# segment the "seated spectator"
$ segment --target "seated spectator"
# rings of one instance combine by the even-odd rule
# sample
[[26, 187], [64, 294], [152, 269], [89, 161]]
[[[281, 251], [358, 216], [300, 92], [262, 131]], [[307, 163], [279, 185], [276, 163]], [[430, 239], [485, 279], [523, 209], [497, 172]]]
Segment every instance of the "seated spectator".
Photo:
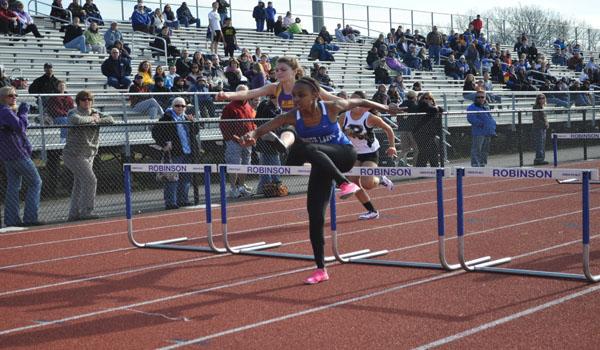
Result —
[[131, 18], [132, 27], [134, 31], [138, 31], [150, 34], [153, 34], [154, 32], [152, 25], [152, 20], [150, 16], [144, 9], [144, 5], [137, 5], [136, 10], [132, 13]]
[[[13, 86], [0, 87], [0, 161], [3, 163], [7, 180], [6, 191], [4, 197], [4, 217], [6, 226], [35, 226], [44, 224], [38, 221], [38, 213], [42, 181], [35, 165], [32, 160], [32, 148], [26, 134], [28, 123], [29, 104], [21, 103], [17, 108], [17, 93]], [[26, 187], [25, 198], [25, 206], [23, 220], [19, 217], [20, 189], [23, 181]]]
[[372, 47], [370, 51], [368, 52], [366, 60], [367, 64], [370, 69], [373, 69], [373, 66], [374, 62], [378, 61], [380, 57], [379, 55], [376, 47]]
[[131, 73], [131, 67], [130, 62], [128, 59], [121, 57], [120, 52], [117, 48], [113, 48], [110, 53], [110, 57], [103, 62], [101, 68], [102, 74], [107, 77], [107, 83], [108, 85], [117, 89], [127, 89], [131, 84], [129, 77]]
[[50, 17], [54, 20], [58, 20], [62, 22], [66, 22], [70, 20], [71, 17], [69, 13], [64, 9], [62, 4], [62, 0], [53, 0], [52, 4], [52, 8], [50, 12]]
[[176, 67], [173, 65], [169, 65], [169, 71], [165, 75], [164, 81], [167, 88], [172, 89], [174, 85], [174, 79], [180, 76], [176, 73]]
[[190, 86], [194, 84], [199, 77], [203, 75], [199, 65], [196, 63], [192, 63], [190, 72], [188, 74], [185, 78], [186, 82], [186, 84]]
[[406, 90], [405, 86], [404, 85], [403, 77], [400, 73], [394, 77], [394, 79], [390, 84], [388, 91], [392, 88], [395, 88], [399, 95], [401, 100], [405, 100]]
[[500, 95], [492, 94], [493, 88], [493, 84], [490, 77], [490, 73], [486, 71], [483, 74], [483, 79], [482, 84], [484, 91], [486, 91], [486, 97], [489, 103], [490, 102], [497, 103], [501, 103], [502, 99]]
[[146, 95], [142, 95], [137, 93], [150, 93], [148, 86], [143, 85], [143, 79], [144, 79], [142, 75], [137, 74], [134, 79], [133, 83], [129, 89], [129, 93], [135, 93], [129, 96], [130, 104], [134, 112], [141, 113], [147, 115], [151, 119], [155, 119], [158, 115], [162, 115], [164, 112], [162, 108], [158, 102], [153, 98]]
[[115, 120], [110, 116], [104, 114], [93, 108], [93, 95], [88, 91], [83, 90], [78, 93], [75, 100], [77, 107], [68, 112], [68, 125], [83, 126], [95, 126], [93, 127], [76, 127], [69, 130], [63, 152], [63, 159], [65, 167], [73, 174], [73, 183], [68, 221], [95, 219], [99, 217], [93, 213], [96, 193], [97, 179], [94, 173], [93, 164], [99, 148], [100, 125], [113, 124]]
[[87, 17], [87, 13], [79, 3], [79, 0], [73, 0], [71, 4], [67, 7], [67, 10], [71, 12], [73, 17], [73, 18], [78, 17], [82, 23], [85, 23]]
[[276, 74], [276, 72], [274, 68], [273, 68], [269, 71], [267, 80], [271, 83], [274, 83], [278, 81]]
[[161, 65], [157, 65], [155, 69], [155, 72], [153, 76], [153, 78], [155, 81], [157, 77], [159, 77], [163, 79], [163, 83], [166, 75], [162, 66]]
[[[180, 55], [179, 50], [173, 45], [171, 45], [171, 41], [170, 37], [169, 28], [165, 25], [151, 46], [161, 51], [164, 51], [164, 46], [166, 41], [167, 50], [166, 54], [174, 58]], [[160, 39], [165, 39], [163, 40]]]
[[339, 22], [334, 32], [335, 36], [337, 41], [341, 42], [345, 42], [350, 41], [343, 33], [342, 25]]
[[177, 9], [176, 14], [177, 12], [177, 18], [180, 24], [188, 28], [190, 24], [196, 24], [196, 28], [200, 28], [200, 20], [197, 18], [193, 17], [192, 13], [191, 12], [186, 3], [187, 2], [182, 2], [181, 6]]
[[154, 12], [151, 15], [151, 26], [153, 27], [155, 35], [156, 34], [160, 34], [162, 31], [163, 27], [167, 27], [161, 11], [160, 8], [156, 8]]
[[[161, 146], [164, 153], [168, 155], [170, 162], [178, 164], [190, 164], [195, 162], [195, 158], [199, 149], [196, 137], [199, 131], [198, 124], [194, 123], [193, 114], [186, 114], [186, 101], [179, 97], [172, 100], [171, 107], [166, 110], [160, 121], [165, 123], [156, 125], [152, 130], [152, 136], [156, 143]], [[189, 201], [189, 193], [192, 177], [190, 173], [180, 173], [177, 181], [164, 183], [164, 193], [165, 209], [169, 210], [192, 205]], [[188, 121], [188, 123], [173, 123]]]
[[147, 14], [150, 15], [153, 13], [153, 10], [145, 5], [143, 1], [144, 0], [137, 0], [136, 6], [135, 4], [134, 7], [134, 12], [140, 6], [142, 6], [143, 11]]
[[240, 56], [240, 60], [238, 61], [239, 67], [242, 72], [245, 72], [251, 69], [252, 59], [247, 50], [246, 49], [246, 53], [243, 52]]
[[284, 39], [293, 39], [293, 34], [287, 31], [287, 28], [284, 26], [282, 16], [278, 16], [277, 20], [275, 21], [273, 31], [275, 35]]
[[571, 98], [574, 102], [575, 106], [591, 106], [594, 104], [592, 95], [589, 91], [589, 84], [587, 84], [587, 88], [581, 86], [578, 80], [574, 80], [569, 90], [574, 92], [581, 91], [581, 93], [572, 93]]
[[305, 32], [304, 31], [301, 26], [301, 19], [297, 17], [296, 17], [295, 21], [287, 28], [287, 32], [291, 33], [292, 35], [297, 34], [302, 34]]
[[197, 93], [198, 106], [200, 114], [202, 118], [215, 118], [216, 114], [215, 108], [213, 100], [213, 96], [209, 94], [210, 86], [207, 80], [204, 76], [200, 76], [194, 83], [190, 85], [189, 92], [193, 92]]
[[53, 71], [53, 65], [50, 63], [45, 63], [43, 67], [44, 69], [44, 74], [34, 80], [32, 84], [29, 86], [28, 91], [31, 94], [44, 94], [57, 93], [59, 80], [54, 76]]
[[387, 84], [391, 83], [391, 79], [386, 62], [385, 63], [385, 58], [380, 58], [380, 59], [374, 62], [373, 66], [375, 77], [375, 83], [378, 84]]
[[123, 42], [123, 37], [122, 33], [118, 30], [118, 23], [116, 22], [112, 22], [109, 29], [108, 28], [104, 34], [104, 39], [106, 50], [111, 50], [114, 46], [115, 41], [119, 41]]
[[317, 59], [321, 61], [335, 61], [333, 54], [329, 51], [335, 51], [339, 48], [326, 44], [322, 37], [318, 36], [315, 41], [311, 49], [309, 54], [309, 58], [313, 59]]
[[331, 88], [335, 88], [335, 85], [329, 76], [327, 71], [327, 67], [323, 66], [319, 66], [317, 73], [314, 78], [321, 84], [327, 86]]
[[68, 25], [64, 27], [64, 31], [65, 35], [63, 41], [65, 48], [74, 49], [78, 49], [82, 53], [87, 53], [88, 49], [86, 41], [83, 30], [80, 26], [80, 21], [79, 17], [73, 17], [73, 23]]
[[143, 78], [142, 83], [143, 86], [150, 86], [154, 85], [153, 75], [152, 71], [152, 67], [150, 62], [146, 60], [143, 61], [139, 63], [137, 75], [138, 74]]
[[475, 101], [476, 93], [477, 89], [475, 83], [475, 78], [473, 74], [470, 73], [466, 75], [463, 86], [463, 96], [464, 98], [474, 102]]
[[205, 58], [201, 51], [196, 51], [193, 55], [191, 62], [192, 64], [195, 63], [199, 65], [199, 67], [203, 67], [205, 63]]
[[177, 29], [179, 29], [179, 22], [175, 14], [172, 10], [171, 6], [167, 3], [164, 8], [163, 15], [164, 20], [166, 25], [170, 28]]
[[387, 93], [389, 98], [389, 103], [398, 104], [402, 103], [403, 102], [397, 89], [396, 86], [392, 85], [390, 85], [390, 86]]
[[[48, 98], [47, 105], [44, 112], [50, 117], [54, 125], [64, 125], [68, 124], [68, 112], [76, 106], [71, 96], [66, 93], [66, 83], [61, 80], [58, 83], [58, 92], [62, 96], [52, 96]], [[61, 128], [60, 131], [61, 142], [65, 142], [68, 130], [67, 128]]]
[[283, 27], [286, 31], [293, 22], [294, 24], [294, 20], [292, 17], [292, 13], [289, 11], [287, 11], [285, 16], [283, 19]]
[[256, 89], [263, 87], [266, 83], [265, 74], [262, 67], [261, 63], [253, 63], [250, 70], [245, 74], [248, 79], [248, 85], [251, 90]]
[[131, 61], [130, 53], [131, 51], [129, 47], [124, 46], [124, 44], [120, 41], [115, 41], [113, 48], [117, 48], [119, 50], [120, 54], [120, 56], [130, 61]]
[[464, 72], [461, 71], [458, 66], [454, 56], [453, 54], [450, 54], [444, 66], [444, 71], [446, 76], [453, 78], [455, 80], [460, 80], [464, 79]]
[[418, 57], [418, 53], [416, 50], [416, 46], [411, 44], [409, 47], [409, 54], [404, 57], [404, 63], [409, 67], [414, 69], [421, 70], [422, 66], [422, 60]]
[[323, 26], [320, 31], [318, 35], [319, 36], [323, 38], [326, 44], [330, 44], [333, 39], [332, 37], [325, 26]]
[[19, 34], [24, 35], [28, 33], [33, 33], [36, 38], [43, 38], [44, 36], [40, 34], [37, 27], [28, 13], [24, 11], [24, 6], [22, 2], [18, 1], [16, 4], [15, 14], [17, 15], [19, 23]]
[[348, 39], [346, 40], [350, 42], [354, 42], [358, 41], [356, 39], [359, 34], [360, 36], [360, 32], [358, 30], [354, 30], [348, 23], [343, 30], [343, 35]]
[[9, 10], [9, 5], [7, 0], [0, 0], [0, 34], [7, 34], [11, 35], [14, 34], [18, 34], [20, 30], [19, 22], [19, 18], [14, 11]]
[[[158, 77], [155, 77], [155, 84], [153, 87], [151, 91], [154, 93], [167, 93], [171, 92], [170, 89], [165, 86], [164, 82], [164, 78], [160, 76], [156, 76]], [[165, 109], [168, 108], [170, 100], [170, 96], [165, 94], [160, 94], [155, 96], [155, 98], [161, 107], [161, 108]]]
[[102, 54], [106, 53], [105, 43], [103, 37], [99, 32], [98, 25], [96, 22], [90, 22], [89, 28], [84, 32], [84, 36], [86, 41], [86, 45], [88, 50], [93, 52]]
[[7, 86], [12, 86], [10, 78], [7, 75], [6, 77], [5, 69], [3, 65], [0, 65], [0, 88]]
[[[225, 77], [227, 78], [228, 86], [232, 91], [236, 89], [238, 85], [242, 84], [242, 83], [247, 81], [247, 79], [240, 68], [238, 60], [231, 59], [228, 65], [225, 70]], [[212, 62], [211, 65], [212, 67]]]
[[389, 51], [387, 56], [385, 59], [387, 66], [391, 69], [397, 73], [410, 76], [411, 72], [410, 68], [405, 65], [399, 61], [395, 58], [395, 51], [393, 50]]
[[492, 80], [497, 83], [504, 83], [504, 69], [505, 65], [503, 65], [499, 58], [496, 58], [491, 68], [491, 72]]
[[573, 56], [567, 60], [567, 68], [571, 70], [573, 70], [577, 72], [581, 72], [584, 66], [584, 62], [583, 58], [580, 54], [579, 52], [574, 52]]
[[373, 96], [371, 99], [372, 101], [380, 103], [384, 105], [388, 105], [389, 103], [389, 97], [387, 94], [387, 89], [386, 85], [382, 84], [381, 83], [378, 87], [377, 91]]
[[269, 58], [267, 54], [261, 54], [260, 59], [258, 63], [260, 63], [265, 74], [265, 78], [269, 77], [268, 76], [268, 73], [272, 68]]
[[[188, 91], [188, 87], [186, 84], [186, 79], [182, 77], [176, 77], [174, 80], [174, 85], [171, 89], [171, 92], [175, 93], [179, 92], [179, 93]], [[187, 105], [191, 103], [191, 95], [179, 95], [179, 97], [181, 97], [185, 99]]]
[[83, 4], [83, 9], [86, 13], [88, 21], [95, 22], [100, 26], [103, 26], [104, 24], [102, 17], [98, 8], [93, 2], [93, 0], [86, 0], [84, 6]]
[[178, 73], [180, 76], [185, 78], [191, 71], [192, 60], [189, 57], [189, 55], [187, 49], [183, 49], [181, 53], [181, 57], [178, 58], [175, 63], [177, 75]]

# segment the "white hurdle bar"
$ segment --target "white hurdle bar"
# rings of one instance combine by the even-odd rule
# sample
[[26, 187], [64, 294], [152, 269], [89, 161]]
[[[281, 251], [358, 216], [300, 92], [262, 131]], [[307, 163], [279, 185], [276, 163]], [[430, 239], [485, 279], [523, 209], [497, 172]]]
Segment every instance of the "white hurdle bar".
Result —
[[[398, 267], [421, 268], [451, 271], [461, 269], [461, 264], [449, 264], [446, 258], [445, 247], [444, 211], [443, 202], [443, 179], [447, 170], [443, 168], [392, 167], [383, 167], [379, 168], [367, 167], [356, 167], [344, 175], [357, 176], [389, 176], [405, 178], [436, 178], [437, 200], [438, 234], [438, 256], [440, 263], [390, 260], [372, 259], [370, 258], [389, 252], [386, 250], [372, 253], [368, 253], [356, 256], [346, 257], [339, 252], [338, 243], [339, 242], [335, 222], [333, 222], [332, 227], [333, 247], [334, 255], [339, 262]], [[492, 257], [486, 256], [466, 262], [469, 265], [475, 265], [489, 261]], [[332, 213], [332, 222], [335, 218], [335, 201], [333, 197], [330, 204]]]
[[[589, 263], [589, 230], [590, 226], [589, 217], [589, 183], [591, 179], [598, 179], [598, 170], [530, 168], [456, 168], [457, 190], [457, 227], [459, 258], [464, 270], [471, 272], [487, 272], [529, 276], [581, 280], [592, 282], [600, 282], [600, 275], [595, 276], [591, 273]], [[582, 234], [583, 252], [582, 256], [583, 268], [583, 274], [576, 274], [559, 272], [524, 269], [491, 267], [491, 263], [500, 261], [501, 263], [510, 262], [511, 258], [504, 258], [474, 266], [467, 266], [465, 262], [464, 233], [463, 176], [480, 177], [535, 179], [566, 179], [575, 177], [581, 180], [582, 186], [582, 219], [583, 225]]]
[[[226, 253], [225, 249], [216, 247], [213, 239], [212, 216], [212, 209], [210, 188], [211, 178], [211, 173], [216, 171], [216, 165], [212, 164], [152, 164], [133, 163], [129, 164], [124, 164], [124, 179], [126, 210], [126, 214], [128, 226], [128, 236], [129, 240], [135, 247], [142, 248], [162, 249], [192, 251], [215, 253]], [[190, 239], [186, 236], [177, 238], [155, 241], [144, 243], [137, 241], [134, 236], [132, 207], [131, 198], [132, 191], [131, 184], [131, 172], [137, 172], [154, 173], [163, 171], [174, 172], [199, 173], [204, 173], [205, 203], [206, 225], [208, 246], [176, 245]]]

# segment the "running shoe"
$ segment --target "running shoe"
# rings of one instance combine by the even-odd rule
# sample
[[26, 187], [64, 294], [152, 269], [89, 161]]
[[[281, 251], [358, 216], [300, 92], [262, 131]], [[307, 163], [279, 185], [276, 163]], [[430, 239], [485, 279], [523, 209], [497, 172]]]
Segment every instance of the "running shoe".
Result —
[[360, 215], [359, 216], [359, 220], [366, 220], [375, 219], [379, 218], [379, 212], [377, 211], [369, 211]]
[[310, 285], [317, 284], [321, 282], [327, 281], [329, 278], [327, 271], [324, 269], [316, 269], [312, 274], [312, 275], [304, 280], [304, 283]]
[[272, 147], [279, 153], [287, 154], [287, 148], [285, 144], [283, 142], [274, 132], [270, 131], [260, 138], [264, 141], [269, 142]]
[[351, 182], [344, 182], [338, 187], [339, 191], [339, 198], [342, 199], [346, 199], [350, 197], [356, 192], [360, 190], [359, 186]]
[[385, 187], [390, 191], [392, 191], [394, 187], [394, 183], [388, 178], [385, 176], [381, 176], [380, 180], [380, 184]]

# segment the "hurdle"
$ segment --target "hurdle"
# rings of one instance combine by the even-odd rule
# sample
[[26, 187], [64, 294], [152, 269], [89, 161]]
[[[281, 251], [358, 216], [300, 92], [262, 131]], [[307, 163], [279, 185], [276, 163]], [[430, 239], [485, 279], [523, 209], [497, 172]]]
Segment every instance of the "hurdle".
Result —
[[[553, 163], [554, 167], [558, 167], [558, 140], [561, 139], [581, 140], [592, 139], [600, 139], [600, 133], [552, 133], [553, 153]], [[581, 178], [569, 178], [567, 179], [557, 179], [556, 181], [560, 184], [581, 184]], [[587, 151], [587, 147], [585, 143], [583, 146], [583, 152], [584, 160], [588, 160]], [[594, 180], [590, 180], [590, 184], [599, 184], [600, 181]]]
[[[436, 178], [437, 204], [438, 238], [438, 256], [440, 263], [371, 259], [375, 255], [368, 253], [356, 256], [344, 257], [340, 252], [338, 246], [339, 242], [335, 220], [335, 213], [336, 209], [335, 198], [332, 198], [330, 204], [332, 215], [332, 233], [333, 241], [332, 248], [337, 261], [344, 263], [349, 263], [373, 265], [430, 269], [453, 271], [461, 268], [461, 264], [449, 264], [446, 258], [443, 195], [443, 180], [446, 168], [423, 168], [403, 167], [393, 168], [389, 167], [383, 168], [361, 167], [355, 167], [345, 175], [360, 176], [382, 176], [380, 175], [408, 178]], [[466, 262], [468, 265], [475, 265], [490, 261], [491, 257], [486, 256]]]
[[[217, 168], [215, 164], [148, 164], [133, 163], [129, 164], [124, 164], [124, 171], [126, 214], [128, 229], [128, 239], [134, 246], [140, 248], [162, 249], [218, 253], [227, 253], [226, 249], [217, 247], [214, 242], [213, 236], [211, 195], [210, 191], [211, 173], [216, 172]], [[189, 240], [188, 237], [184, 237], [155, 241], [144, 243], [140, 242], [134, 237], [133, 220], [131, 197], [132, 192], [131, 185], [131, 172], [138, 172], [152, 173], [160, 171], [165, 171], [165, 166], [168, 166], [167, 171], [195, 173], [204, 173], [205, 204], [206, 224], [208, 246], [177, 245], [176, 243], [180, 243]], [[262, 247], [266, 242], [258, 242], [236, 248], [255, 247]]]
[[[227, 228], [227, 212], [226, 179], [227, 173], [263, 175], [261, 174], [292, 175], [310, 175], [311, 166], [283, 166], [261, 165], [242, 165], [222, 164], [219, 165], [221, 197], [221, 215], [223, 243], [227, 252], [234, 254], [258, 256], [276, 258], [314, 261], [313, 255], [271, 251], [259, 251], [254, 247], [236, 248], [230, 246]], [[370, 253], [369, 248], [357, 251], [348, 253], [343, 256], [346, 257]], [[273, 248], [282, 245], [281, 241], [265, 245], [269, 248]], [[325, 262], [332, 262], [337, 259], [333, 256], [325, 256]], [[330, 211], [332, 224], [334, 221], [334, 212]], [[379, 252], [384, 255], [387, 252]]]
[[[592, 282], [600, 282], [600, 275], [595, 276], [590, 272], [589, 259], [590, 226], [589, 217], [589, 184], [591, 179], [598, 179], [598, 170], [526, 168], [456, 168], [457, 194], [457, 228], [459, 259], [464, 270], [471, 272], [486, 272], [552, 278], [582, 280]], [[583, 274], [566, 273], [555, 271], [549, 271], [525, 269], [492, 267], [487, 263], [473, 266], [469, 266], [464, 263], [465, 257], [464, 229], [463, 180], [465, 176], [477, 177], [516, 178], [561, 179], [577, 177], [581, 179], [582, 187], [582, 236], [583, 250], [582, 254], [583, 268]], [[507, 257], [498, 260], [510, 262], [511, 258]]]

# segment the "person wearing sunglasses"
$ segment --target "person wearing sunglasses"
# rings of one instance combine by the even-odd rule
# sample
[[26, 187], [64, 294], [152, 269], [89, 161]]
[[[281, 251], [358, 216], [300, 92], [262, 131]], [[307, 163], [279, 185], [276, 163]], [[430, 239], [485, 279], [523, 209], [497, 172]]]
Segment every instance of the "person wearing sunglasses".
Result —
[[63, 152], [63, 159], [65, 167], [73, 174], [74, 181], [70, 201], [70, 208], [68, 216], [69, 221], [97, 219], [99, 215], [93, 214], [97, 183], [97, 179], [93, 170], [94, 157], [98, 154], [100, 136], [100, 125], [114, 124], [113, 118], [100, 112], [93, 107], [94, 97], [91, 92], [84, 90], [77, 93], [75, 101], [76, 107], [70, 110], [67, 117], [69, 125], [73, 126], [67, 133], [66, 142]]
[[[197, 136], [199, 132], [198, 124], [194, 123], [193, 114], [186, 114], [186, 101], [181, 97], [176, 97], [172, 102], [171, 107], [166, 110], [163, 116], [159, 121], [164, 122], [154, 126], [152, 130], [152, 136], [155, 141], [162, 149], [166, 161], [176, 164], [186, 164], [193, 163], [198, 150]], [[164, 193], [165, 209], [169, 210], [192, 205], [189, 201], [188, 196], [191, 183], [191, 173], [180, 173], [177, 181], [168, 181], [164, 183]]]
[[[17, 108], [17, 94], [15, 88], [10, 86], [0, 88], [0, 160], [4, 167], [7, 179], [4, 214], [6, 226], [35, 226], [44, 224], [38, 220], [38, 212], [42, 181], [37, 170], [31, 158], [32, 148], [26, 134], [28, 123], [28, 117], [29, 105], [22, 102]], [[24, 215], [22, 221], [19, 216], [19, 194], [23, 181], [26, 187]]]
[[477, 90], [475, 97], [475, 102], [467, 107], [467, 118], [472, 127], [471, 167], [484, 167], [487, 165], [487, 161], [490, 145], [491, 137], [496, 135], [496, 122], [490, 113], [490, 109], [486, 101], [486, 92], [482, 90]]

